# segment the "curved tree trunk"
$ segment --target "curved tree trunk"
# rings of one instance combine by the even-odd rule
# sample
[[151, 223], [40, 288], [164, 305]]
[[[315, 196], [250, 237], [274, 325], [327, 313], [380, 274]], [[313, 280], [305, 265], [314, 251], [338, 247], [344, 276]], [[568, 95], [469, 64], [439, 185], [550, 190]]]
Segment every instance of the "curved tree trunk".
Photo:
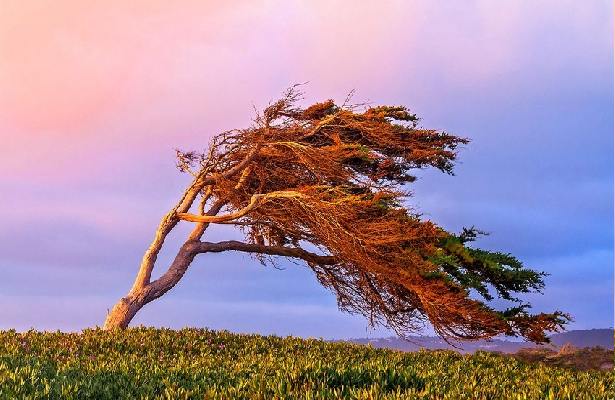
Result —
[[[159, 253], [163, 246], [167, 235], [173, 230], [180, 220], [179, 215], [183, 215], [189, 211], [198, 195], [202, 195], [199, 211], [201, 217], [205, 216], [212, 218], [223, 208], [227, 201], [220, 198], [212, 204], [209, 210], [205, 212], [204, 207], [211, 195], [211, 185], [215, 184], [218, 179], [229, 178], [243, 171], [258, 152], [262, 145], [258, 144], [249, 151], [245, 158], [223, 173], [205, 178], [206, 169], [202, 169], [185, 191], [177, 205], [163, 217], [156, 231], [154, 239], [144, 254], [137, 276], [132, 287], [127, 295], [119, 300], [109, 312], [102, 328], [106, 330], [117, 329], [125, 329], [140, 309], [148, 303], [158, 298], [174, 287], [184, 275], [197, 253], [196, 249], [201, 237], [211, 221], [193, 221], [198, 222], [190, 234], [186, 242], [182, 245], [173, 262], [166, 272], [157, 280], [150, 282], [152, 272]], [[235, 188], [239, 189], [245, 177], [240, 179], [240, 181]], [[207, 192], [202, 192], [205, 187], [209, 188]]]
[[[148, 303], [160, 297], [175, 286], [184, 275], [197, 253], [195, 250], [196, 244], [194, 241], [188, 240], [180, 249], [169, 269], [158, 279], [150, 283], [143, 286], [134, 286], [128, 294], [117, 302], [108, 314], [104, 324], [103, 329], [107, 330], [127, 328], [132, 319], [141, 308]], [[204, 224], [200, 224], [199, 233]]]
[[108, 314], [104, 323], [103, 329], [107, 330], [116, 329], [125, 329], [139, 310], [146, 304], [143, 297], [138, 295], [130, 294], [125, 297], [121, 298], [114, 306]]

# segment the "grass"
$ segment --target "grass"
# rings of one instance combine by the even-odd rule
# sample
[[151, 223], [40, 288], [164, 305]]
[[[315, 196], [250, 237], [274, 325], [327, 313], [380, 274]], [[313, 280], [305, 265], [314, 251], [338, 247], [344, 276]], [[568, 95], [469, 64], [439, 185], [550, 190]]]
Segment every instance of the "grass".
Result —
[[374, 399], [615, 399], [615, 376], [612, 371], [578, 371], [525, 362], [489, 353], [481, 352], [471, 355], [462, 355], [449, 351], [426, 351], [407, 353], [350, 344], [269, 336], [243, 335], [199, 329], [167, 330], [138, 328], [120, 332], [106, 332], [99, 330], [87, 330], [80, 334], [0, 331], [0, 398], [69, 399], [332, 399], [341, 398]]

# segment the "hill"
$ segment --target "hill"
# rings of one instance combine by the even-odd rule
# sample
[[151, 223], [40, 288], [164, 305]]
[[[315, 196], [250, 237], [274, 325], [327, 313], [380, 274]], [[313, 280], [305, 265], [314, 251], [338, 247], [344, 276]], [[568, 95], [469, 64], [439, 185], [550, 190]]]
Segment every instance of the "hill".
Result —
[[138, 328], [120, 331], [87, 330], [81, 333], [0, 332], [0, 398], [122, 399], [127, 398], [154, 399], [330, 399], [343, 398], [366, 399], [487, 399], [513, 398], [602, 399], [615, 392], [615, 376], [611, 373], [596, 371], [584, 372], [527, 362], [487, 352], [463, 355], [452, 351], [423, 351], [411, 353], [361, 346], [349, 343], [287, 337], [244, 335], [197, 329], [184, 329], [179, 331]]
[[[442, 339], [438, 337], [428, 336], [413, 336], [406, 340], [395, 337], [373, 339], [363, 338], [349, 340], [350, 342], [360, 344], [370, 344], [374, 347], [379, 348], [385, 348], [406, 351], [416, 351], [422, 349], [428, 349], [432, 350], [439, 349], [457, 350], [463, 353], [472, 353], [479, 350], [490, 351], [494, 351], [506, 353], [514, 353], [524, 348], [532, 347], [542, 347], [531, 343], [505, 340], [499, 339], [477, 341], [473, 342], [457, 343], [453, 346]], [[550, 348], [554, 350], [568, 343], [578, 348], [593, 347], [601, 347], [608, 350], [613, 350], [614, 344], [614, 332], [612, 328], [608, 329], [574, 330], [556, 334], [550, 336], [553, 345], [541, 346], [548, 349]]]
[[609, 329], [574, 330], [566, 332], [560, 333], [551, 336], [551, 339], [554, 344], [558, 346], [562, 346], [569, 343], [576, 347], [601, 347], [612, 350], [614, 347], [614, 329]]

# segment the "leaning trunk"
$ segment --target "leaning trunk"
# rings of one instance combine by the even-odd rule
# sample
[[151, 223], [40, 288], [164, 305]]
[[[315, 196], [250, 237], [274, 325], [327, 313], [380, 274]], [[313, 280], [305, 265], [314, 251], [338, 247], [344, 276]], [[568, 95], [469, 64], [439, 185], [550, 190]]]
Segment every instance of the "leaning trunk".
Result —
[[194, 248], [194, 243], [189, 241], [185, 243], [180, 249], [169, 269], [158, 279], [143, 286], [139, 286], [135, 285], [127, 295], [119, 300], [108, 314], [104, 324], [103, 329], [107, 330], [127, 328], [130, 322], [141, 308], [148, 303], [160, 297], [175, 286], [183, 276], [196, 255]]
[[139, 310], [147, 303], [145, 295], [140, 293], [134, 294], [131, 293], [119, 300], [110, 311], [106, 317], [103, 329], [107, 330], [118, 329], [125, 329]]

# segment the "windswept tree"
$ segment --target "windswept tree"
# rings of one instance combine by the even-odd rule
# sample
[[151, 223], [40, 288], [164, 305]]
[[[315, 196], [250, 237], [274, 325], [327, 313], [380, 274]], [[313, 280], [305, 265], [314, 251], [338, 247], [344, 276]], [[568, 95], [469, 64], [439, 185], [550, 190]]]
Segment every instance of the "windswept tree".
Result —
[[[364, 315], [371, 324], [389, 327], [402, 336], [416, 331], [429, 323], [440, 336], [449, 339], [478, 339], [503, 334], [523, 337], [534, 342], [547, 342], [547, 333], [560, 329], [569, 317], [560, 312], [531, 314], [528, 305], [515, 297], [518, 293], [539, 292], [543, 287], [544, 274], [527, 268], [511, 254], [481, 250], [470, 245], [480, 232], [471, 227], [458, 234], [450, 233], [406, 206], [408, 186], [415, 180], [414, 170], [431, 167], [452, 175], [457, 148], [469, 141], [440, 131], [418, 128], [418, 118], [404, 107], [392, 106], [374, 107], [339, 105], [330, 100], [304, 108], [297, 106], [302, 93], [293, 88], [255, 117], [253, 127], [223, 132], [212, 139], [205, 153], [177, 151], [178, 169], [193, 176], [192, 181], [175, 205], [161, 220], [152, 242], [144, 255], [132, 288], [109, 312], [104, 325], [106, 329], [125, 328], [142, 307], [165, 294], [180, 281], [197, 255], [230, 251], [250, 253], [262, 262], [274, 261], [276, 257], [290, 258], [306, 263], [320, 283], [335, 293], [340, 310]], [[152, 280], [152, 271], [167, 236], [180, 222], [194, 224], [193, 228], [166, 271], [158, 279]], [[211, 224], [231, 224], [244, 233], [246, 240], [213, 242], [202, 240]], [[498, 309], [491, 305], [495, 297], [512, 301], [510, 309]]]

